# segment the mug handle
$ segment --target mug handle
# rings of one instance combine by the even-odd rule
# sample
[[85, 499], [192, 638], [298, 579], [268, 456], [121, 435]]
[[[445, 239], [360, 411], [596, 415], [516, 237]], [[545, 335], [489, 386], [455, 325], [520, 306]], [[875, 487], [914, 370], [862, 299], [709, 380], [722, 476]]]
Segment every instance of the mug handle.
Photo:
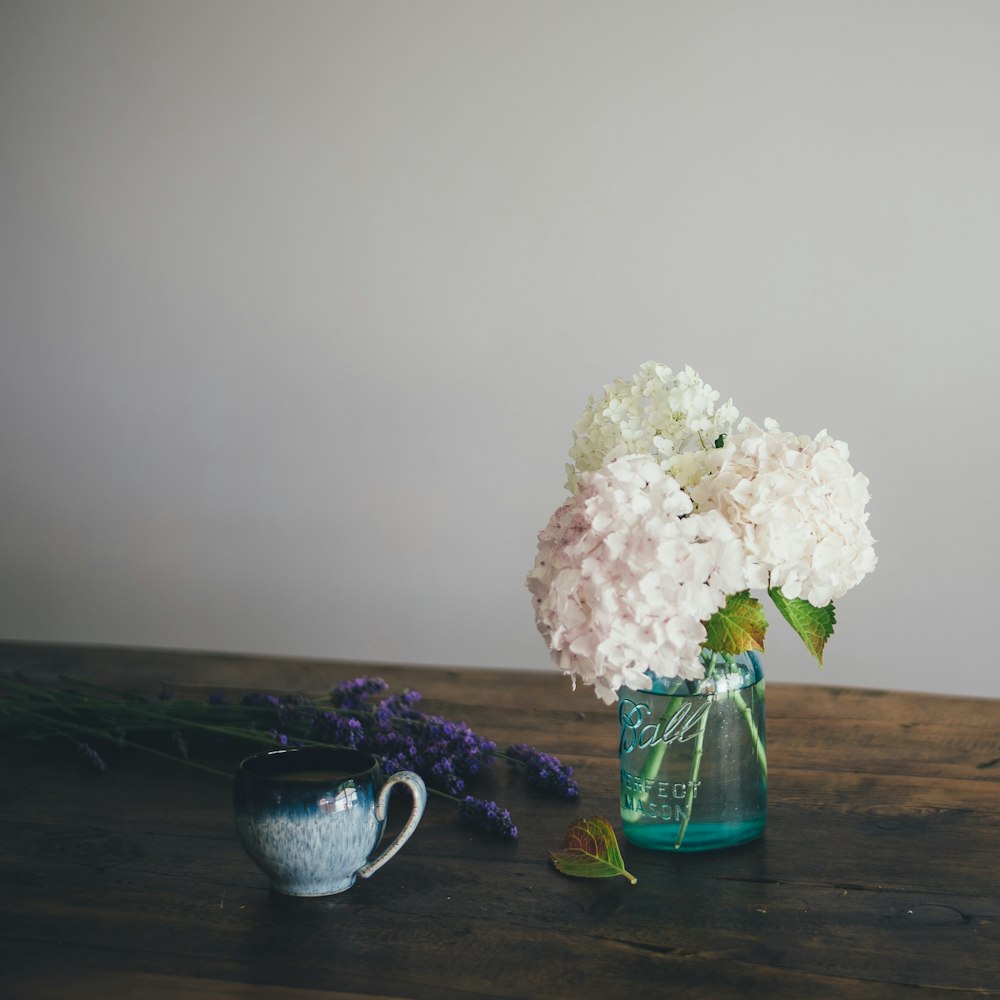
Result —
[[414, 832], [425, 810], [427, 798], [426, 786], [420, 776], [411, 771], [398, 771], [389, 776], [382, 787], [375, 806], [375, 813], [379, 824], [386, 820], [388, 800], [392, 787], [396, 784], [406, 784], [411, 792], [413, 803], [410, 815], [402, 829], [391, 843], [380, 855], [363, 866], [356, 874], [362, 878], [368, 878], [394, 856]]

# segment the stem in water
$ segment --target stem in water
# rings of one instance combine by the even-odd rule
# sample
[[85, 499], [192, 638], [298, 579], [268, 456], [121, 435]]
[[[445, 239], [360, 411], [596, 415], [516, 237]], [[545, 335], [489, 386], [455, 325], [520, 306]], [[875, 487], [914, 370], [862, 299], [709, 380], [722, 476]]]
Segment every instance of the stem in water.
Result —
[[684, 814], [674, 847], [675, 850], [680, 848], [683, 842], [689, 822], [697, 780], [703, 754], [704, 741], [708, 717], [712, 702], [708, 702], [700, 720], [691, 765], [684, 808]]
[[640, 772], [640, 778], [643, 779], [641, 786], [642, 790], [639, 794], [641, 800], [644, 804], [649, 798], [649, 781], [658, 775], [668, 745], [661, 737], [669, 721], [678, 710], [683, 700], [680, 696], [675, 696], [670, 699], [657, 724], [657, 732], [661, 738], [647, 755]]
[[751, 711], [740, 691], [734, 691], [730, 694], [745, 721], [755, 748], [756, 755], [761, 774], [766, 781], [767, 775], [767, 766], [766, 751], [760, 736]]

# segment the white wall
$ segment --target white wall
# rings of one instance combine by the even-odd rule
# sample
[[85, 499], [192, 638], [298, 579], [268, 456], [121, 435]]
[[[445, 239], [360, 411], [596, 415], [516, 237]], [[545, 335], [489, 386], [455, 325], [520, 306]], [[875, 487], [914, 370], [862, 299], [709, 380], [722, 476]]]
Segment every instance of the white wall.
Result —
[[844, 600], [822, 675], [778, 619], [771, 634], [770, 678], [1000, 695], [991, 642], [997, 586], [995, 422], [1000, 238], [1000, 3], [984, 2], [442, 2], [0, 0], [0, 636], [434, 663], [542, 667], [548, 663], [522, 582], [534, 556], [534, 536], [560, 501], [571, 428], [589, 394], [648, 359], [693, 366], [748, 413], [811, 434], [823, 427], [851, 443], [854, 463], [871, 477], [879, 570]]

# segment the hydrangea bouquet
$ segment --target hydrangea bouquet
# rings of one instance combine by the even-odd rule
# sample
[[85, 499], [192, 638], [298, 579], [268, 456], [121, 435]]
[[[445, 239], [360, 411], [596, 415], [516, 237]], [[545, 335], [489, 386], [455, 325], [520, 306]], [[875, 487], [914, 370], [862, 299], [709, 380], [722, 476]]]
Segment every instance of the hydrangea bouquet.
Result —
[[763, 589], [819, 662], [835, 624], [834, 602], [875, 568], [874, 542], [867, 525], [868, 479], [850, 466], [848, 447], [822, 431], [812, 438], [783, 431], [775, 421], [739, 420], [738, 410], [689, 367], [679, 372], [649, 361], [629, 380], [614, 380], [598, 400], [591, 398], [574, 431], [567, 485], [570, 494], [539, 534], [537, 557], [526, 582], [533, 597], [537, 626], [562, 672], [591, 686], [605, 703], [614, 703], [619, 689], [648, 687], [652, 678], [700, 679], [717, 654], [727, 658], [762, 648], [767, 622], [763, 606], [750, 590]]

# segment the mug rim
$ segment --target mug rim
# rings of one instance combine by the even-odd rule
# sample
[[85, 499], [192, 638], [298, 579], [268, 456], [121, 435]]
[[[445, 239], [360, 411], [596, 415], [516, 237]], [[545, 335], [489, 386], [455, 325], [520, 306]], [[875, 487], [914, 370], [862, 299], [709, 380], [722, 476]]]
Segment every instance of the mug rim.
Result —
[[[302, 762], [302, 758], [318, 757], [323, 763], [311, 765], [316, 769], [326, 767], [347, 772], [341, 780], [345, 781], [373, 776], [378, 773], [380, 766], [379, 760], [373, 754], [347, 747], [328, 746], [324, 747], [289, 747], [260, 751], [245, 758], [240, 763], [238, 771], [256, 779], [277, 782], [287, 780], [287, 773], [281, 769], [286, 761], [290, 762], [295, 757], [301, 761], [293, 767], [297, 770], [310, 770], [310, 765]], [[271, 773], [260, 769], [257, 765], [269, 765], [279, 768]], [[331, 765], [330, 757], [340, 761], [340, 765]], [[345, 758], [353, 762], [344, 764]]]

